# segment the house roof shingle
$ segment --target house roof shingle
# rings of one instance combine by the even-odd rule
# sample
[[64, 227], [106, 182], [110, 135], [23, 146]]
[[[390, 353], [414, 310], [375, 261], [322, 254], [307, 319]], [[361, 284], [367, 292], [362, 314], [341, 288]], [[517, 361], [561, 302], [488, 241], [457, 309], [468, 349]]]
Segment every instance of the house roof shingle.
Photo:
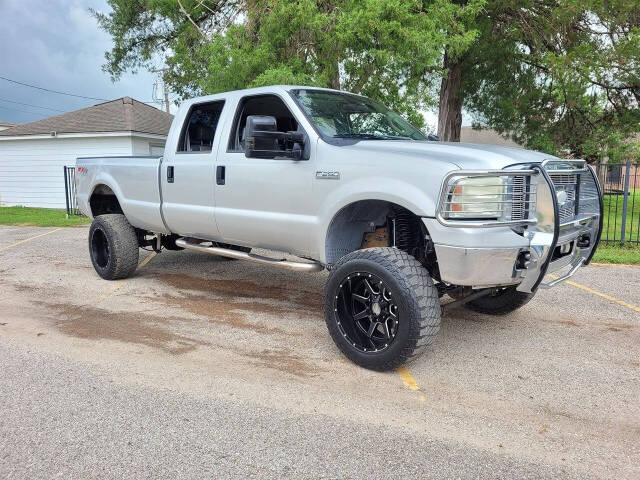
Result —
[[49, 134], [53, 132], [60, 133], [130, 132], [134, 132], [163, 135], [167, 135], [174, 116], [153, 107], [128, 97], [118, 99], [29, 123], [16, 126], [0, 131], [0, 136], [21, 136]]

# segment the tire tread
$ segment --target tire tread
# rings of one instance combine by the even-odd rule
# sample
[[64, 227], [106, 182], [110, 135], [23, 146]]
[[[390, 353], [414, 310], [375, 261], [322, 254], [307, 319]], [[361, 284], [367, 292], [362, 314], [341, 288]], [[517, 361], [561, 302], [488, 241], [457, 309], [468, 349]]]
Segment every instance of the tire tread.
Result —
[[[355, 260], [368, 260], [377, 264], [395, 277], [404, 297], [413, 300], [408, 302], [409, 311], [407, 317], [416, 320], [411, 322], [411, 328], [409, 340], [398, 354], [392, 359], [386, 362], [372, 362], [365, 364], [348, 349], [343, 346], [340, 339], [336, 339], [331, 327], [329, 329], [336, 343], [345, 355], [353, 361], [367, 368], [381, 371], [395, 369], [420, 355], [429, 345], [433, 343], [439, 331], [441, 309], [438, 293], [428, 272], [421, 263], [404, 251], [391, 247], [375, 247], [355, 251], [343, 256], [333, 267], [330, 276], [348, 262]], [[333, 320], [333, 295], [325, 292], [324, 303], [325, 317], [328, 324]]]
[[[101, 272], [93, 262], [97, 272], [104, 278], [110, 280], [115, 280], [130, 277], [137, 269], [139, 258], [139, 248], [137, 236], [135, 230], [123, 214], [105, 214], [95, 218], [93, 223], [102, 228], [112, 244], [112, 254], [113, 264], [109, 265], [107, 270]], [[90, 232], [95, 228], [93, 224]]]

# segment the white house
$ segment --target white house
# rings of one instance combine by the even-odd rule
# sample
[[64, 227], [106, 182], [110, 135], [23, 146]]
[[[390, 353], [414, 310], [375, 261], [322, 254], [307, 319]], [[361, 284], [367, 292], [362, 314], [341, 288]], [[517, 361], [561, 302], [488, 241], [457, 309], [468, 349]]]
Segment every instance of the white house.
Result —
[[74, 166], [76, 157], [139, 155], [161, 155], [173, 116], [129, 97], [119, 99], [30, 123], [16, 126], [0, 131], [0, 206], [18, 205], [51, 208], [65, 208], [66, 202], [63, 166]]

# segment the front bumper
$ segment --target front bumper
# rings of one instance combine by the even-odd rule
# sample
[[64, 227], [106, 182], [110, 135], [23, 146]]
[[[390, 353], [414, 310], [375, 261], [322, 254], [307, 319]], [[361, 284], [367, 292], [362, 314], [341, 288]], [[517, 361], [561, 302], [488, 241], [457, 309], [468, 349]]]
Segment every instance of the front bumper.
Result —
[[[567, 222], [561, 224], [558, 213], [558, 203], [551, 178], [542, 168], [538, 175], [537, 224], [520, 229], [513, 229], [509, 227], [493, 228], [450, 228], [434, 219], [423, 219], [434, 244], [441, 280], [449, 284], [482, 288], [499, 286], [516, 285], [517, 290], [529, 293], [539, 288], [549, 288], [569, 278], [577, 272], [580, 267], [588, 264], [597, 247], [602, 227], [602, 195], [593, 169], [588, 168], [598, 192], [598, 206], [591, 211], [584, 212]], [[568, 270], [558, 278], [546, 284], [541, 281], [547, 273], [558, 272], [564, 269]]]

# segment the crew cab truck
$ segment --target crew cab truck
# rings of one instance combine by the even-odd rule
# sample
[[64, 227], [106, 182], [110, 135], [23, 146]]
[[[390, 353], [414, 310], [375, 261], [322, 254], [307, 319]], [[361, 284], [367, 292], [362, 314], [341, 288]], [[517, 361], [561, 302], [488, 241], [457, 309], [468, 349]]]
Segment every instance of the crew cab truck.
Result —
[[[442, 313], [455, 304], [489, 315], [506, 314], [526, 304], [540, 288], [550, 287], [570, 277], [594, 255], [602, 228], [602, 197], [595, 171], [582, 160], [565, 160], [542, 153], [516, 148], [441, 142], [420, 132], [396, 113], [366, 97], [333, 90], [299, 86], [273, 86], [195, 98], [183, 103], [176, 115], [162, 157], [78, 158], [77, 163], [77, 197], [81, 211], [93, 219], [89, 234], [89, 252], [96, 272], [106, 280], [130, 277], [137, 267], [139, 247], [174, 250], [189, 249], [306, 272], [330, 270], [324, 292], [324, 313], [329, 332], [342, 352], [355, 363], [370, 369], [385, 370], [398, 367], [435, 341]], [[282, 260], [252, 253], [257, 248], [287, 253], [299, 260]], [[555, 280], [544, 284], [545, 273], [556, 272]], [[441, 305], [444, 295], [453, 299]]]

